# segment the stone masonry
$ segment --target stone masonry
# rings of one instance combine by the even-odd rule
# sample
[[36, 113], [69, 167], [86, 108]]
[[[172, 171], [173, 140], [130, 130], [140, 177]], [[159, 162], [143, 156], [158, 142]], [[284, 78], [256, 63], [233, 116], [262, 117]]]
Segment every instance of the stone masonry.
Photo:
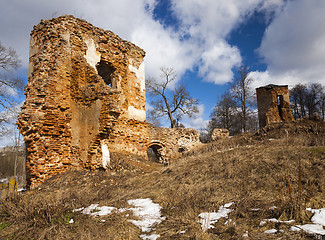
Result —
[[169, 129], [155, 128], [146, 122], [145, 103], [145, 83], [144, 60], [145, 53], [142, 49], [131, 43], [122, 39], [113, 33], [94, 26], [83, 20], [70, 16], [62, 16], [48, 20], [43, 20], [31, 31], [28, 79], [28, 83], [25, 88], [26, 99], [17, 123], [25, 141], [27, 152], [26, 164], [28, 184], [32, 188], [38, 185], [48, 178], [58, 173], [70, 170], [109, 168], [111, 153], [136, 154], [148, 160], [147, 152], [154, 154], [161, 163], [176, 153], [191, 148], [199, 141], [197, 131], [190, 129]]
[[275, 85], [271, 84], [266, 86], [262, 87], [256, 89], [258, 109], [259, 127], [261, 128], [272, 123], [279, 122], [285, 122], [294, 120], [291, 110], [290, 105], [288, 85]]
[[214, 128], [211, 134], [211, 141], [216, 141], [220, 139], [227, 138], [229, 137], [229, 131], [228, 129]]

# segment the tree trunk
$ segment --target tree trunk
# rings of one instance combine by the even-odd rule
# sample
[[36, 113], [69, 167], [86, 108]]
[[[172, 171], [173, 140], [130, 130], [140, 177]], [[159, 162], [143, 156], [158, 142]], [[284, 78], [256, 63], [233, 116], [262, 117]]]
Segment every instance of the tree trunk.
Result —
[[163, 95], [162, 94], [166, 107], [168, 112], [168, 116], [170, 120], [171, 126], [170, 124], [171, 128], [175, 128], [175, 122], [173, 118], [169, 104], [167, 98]]

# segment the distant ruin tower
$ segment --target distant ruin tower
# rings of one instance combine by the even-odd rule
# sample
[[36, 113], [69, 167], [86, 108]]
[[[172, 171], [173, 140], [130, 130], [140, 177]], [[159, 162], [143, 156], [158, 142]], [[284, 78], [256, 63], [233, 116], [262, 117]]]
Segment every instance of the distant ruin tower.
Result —
[[261, 128], [269, 124], [277, 122], [285, 122], [294, 120], [291, 110], [290, 105], [288, 85], [275, 85], [271, 84], [266, 86], [257, 88], [256, 91], [257, 97], [258, 111], [259, 123], [259, 127]]

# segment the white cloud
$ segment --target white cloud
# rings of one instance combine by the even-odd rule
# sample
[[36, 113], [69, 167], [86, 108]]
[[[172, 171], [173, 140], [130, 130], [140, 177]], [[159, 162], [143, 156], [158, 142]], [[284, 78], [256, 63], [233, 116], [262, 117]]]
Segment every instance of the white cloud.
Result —
[[318, 82], [325, 85], [325, 28], [322, 27], [325, 21], [325, 1], [315, 0], [306, 1], [302, 0], [288, 1], [284, 8], [278, 13], [265, 32], [261, 45], [258, 51], [265, 61], [267, 65], [267, 71], [263, 73], [256, 72], [252, 74], [261, 85], [270, 83], [285, 84], [292, 85], [298, 83], [303, 83]]
[[274, 11], [283, 5], [283, 0], [250, 0], [246, 1], [238, 0], [217, 0], [213, 1], [207, 0], [172, 0], [172, 7], [175, 15], [179, 20], [181, 29], [183, 34], [189, 35], [195, 58], [193, 65], [198, 67], [200, 76], [206, 81], [212, 82], [218, 84], [223, 84], [232, 81], [233, 75], [232, 68], [241, 64], [242, 61], [239, 50], [235, 47], [228, 44], [225, 40], [229, 33], [255, 11]]
[[186, 126], [184, 127], [200, 130], [206, 127], [208, 120], [204, 120], [203, 116], [204, 112], [204, 104], [199, 104], [198, 107], [199, 112], [192, 118], [187, 118], [189, 117], [184, 116], [181, 122]]
[[136, 31], [133, 32], [131, 36], [131, 41], [146, 50], [145, 65], [146, 63], [146, 75], [154, 77], [155, 79], [159, 81], [161, 72], [160, 69], [162, 66], [167, 67], [173, 67], [177, 74], [178, 78], [185, 72], [187, 68], [191, 68], [193, 63], [194, 59], [190, 52], [190, 48], [186, 42], [181, 42], [176, 34], [171, 31], [171, 29], [164, 29], [162, 25], [152, 20], [148, 19], [148, 21], [140, 26], [136, 27]]
[[199, 73], [206, 81], [210, 81], [218, 84], [222, 84], [228, 82], [230, 82], [233, 76], [232, 68], [237, 65], [239, 65], [241, 61], [241, 57], [239, 51], [236, 47], [232, 47], [222, 40], [221, 40], [214, 45], [213, 45], [211, 49], [208, 49], [203, 52], [201, 56], [201, 61], [199, 65]]
[[132, 41], [141, 47], [147, 52], [146, 60], [146, 74], [158, 78], [160, 66], [174, 67], [180, 77], [187, 70], [191, 70], [196, 66], [199, 70], [201, 75], [205, 80], [219, 84], [231, 81], [232, 77], [232, 68], [241, 62], [240, 54], [237, 48], [230, 45], [224, 40], [231, 30], [255, 9], [279, 5], [284, 0], [249, 0], [245, 1], [239, 0], [218, 1], [202, 0], [172, 0], [172, 8], [176, 17], [179, 21], [179, 32], [165, 27], [153, 19], [153, 11], [159, 0], [124, 0], [114, 1], [100, 0], [96, 1], [84, 0], [80, 1], [76, 0], [58, 0], [54, 1], [32, 0], [27, 1], [17, 0], [10, 1], [2, 1], [0, 7], [0, 21], [8, 24], [0, 24], [1, 39], [3, 43], [16, 49], [22, 59], [25, 67], [27, 66], [29, 42], [29, 34], [33, 26], [39, 23], [40, 19], [46, 19], [64, 14], [71, 14], [84, 19], [97, 26], [111, 30], [124, 39]]

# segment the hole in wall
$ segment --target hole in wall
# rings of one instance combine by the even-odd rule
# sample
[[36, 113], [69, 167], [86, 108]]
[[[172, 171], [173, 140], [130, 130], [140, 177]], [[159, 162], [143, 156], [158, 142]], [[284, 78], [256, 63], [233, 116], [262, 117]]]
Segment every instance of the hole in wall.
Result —
[[279, 115], [281, 119], [282, 122], [283, 120], [283, 115], [282, 111], [284, 110], [282, 110], [283, 104], [283, 95], [277, 95], [277, 99], [278, 109]]
[[147, 153], [149, 160], [155, 162], [160, 163], [162, 160], [161, 149], [162, 151], [162, 146], [156, 144], [152, 144], [154, 145], [149, 146], [147, 150]]
[[277, 95], [277, 100], [278, 106], [282, 106], [283, 104], [283, 95]]
[[99, 75], [101, 76], [104, 81], [109, 87], [113, 87], [112, 73], [113, 74], [115, 72], [116, 68], [110, 63], [103, 60], [101, 60], [96, 66], [98, 74]]

